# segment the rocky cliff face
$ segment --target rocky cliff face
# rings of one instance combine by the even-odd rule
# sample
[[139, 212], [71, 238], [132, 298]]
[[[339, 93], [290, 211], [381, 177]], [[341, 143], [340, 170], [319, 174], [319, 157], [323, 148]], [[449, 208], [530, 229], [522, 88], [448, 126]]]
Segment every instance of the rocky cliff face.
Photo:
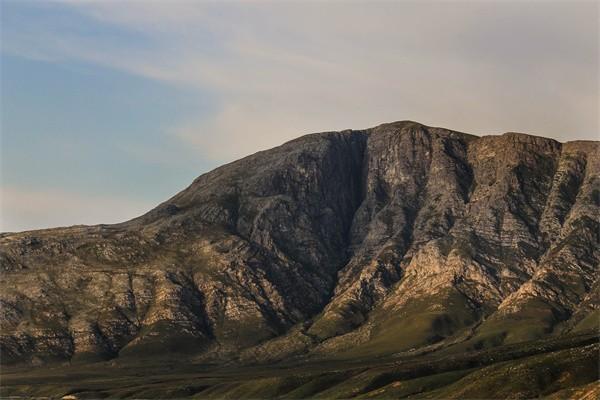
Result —
[[517, 133], [480, 137], [408, 122], [397, 122], [362, 131], [329, 132], [309, 135], [227, 165], [197, 178], [188, 188], [140, 218], [116, 225], [82, 226], [6, 234], [0, 236], [2, 363], [88, 361], [111, 358], [154, 357], [176, 354], [203, 360], [267, 361], [289, 357], [349, 357], [451, 347], [475, 349], [597, 327], [600, 305], [597, 274], [600, 257], [600, 146], [598, 142], [561, 142]]

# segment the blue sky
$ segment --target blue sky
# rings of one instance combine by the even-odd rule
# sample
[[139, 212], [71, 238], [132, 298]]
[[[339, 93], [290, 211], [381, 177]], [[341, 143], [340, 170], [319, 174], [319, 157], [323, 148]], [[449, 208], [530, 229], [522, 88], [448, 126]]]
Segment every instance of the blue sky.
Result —
[[598, 139], [598, 2], [236, 2], [172, 2], [160, 1], [54, 2], [2, 0], [1, 5], [1, 160], [2, 232], [83, 223], [117, 222], [139, 215], [187, 186], [196, 176], [216, 166], [309, 132], [367, 127], [395, 120], [409, 119], [481, 135], [515, 130], [564, 140]]

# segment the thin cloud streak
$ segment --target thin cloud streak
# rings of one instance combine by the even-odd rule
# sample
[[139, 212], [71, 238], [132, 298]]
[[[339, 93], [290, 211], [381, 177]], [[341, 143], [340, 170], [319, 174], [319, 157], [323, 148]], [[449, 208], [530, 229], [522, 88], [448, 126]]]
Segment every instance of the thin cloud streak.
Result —
[[70, 3], [88, 17], [145, 35], [153, 45], [148, 49], [136, 49], [115, 43], [105, 47], [94, 46], [94, 38], [61, 37], [42, 44], [49, 52], [117, 68], [136, 74], [214, 93], [219, 106], [211, 118], [191, 119], [173, 126], [174, 137], [198, 148], [202, 156], [215, 161], [227, 161], [312, 131], [367, 127], [392, 120], [411, 119], [479, 134], [516, 130], [567, 140], [596, 137], [598, 130], [597, 21], [588, 13], [598, 7], [591, 3], [567, 4], [541, 3], [535, 7], [527, 3], [358, 3], [214, 4], [147, 2], [100, 3]]

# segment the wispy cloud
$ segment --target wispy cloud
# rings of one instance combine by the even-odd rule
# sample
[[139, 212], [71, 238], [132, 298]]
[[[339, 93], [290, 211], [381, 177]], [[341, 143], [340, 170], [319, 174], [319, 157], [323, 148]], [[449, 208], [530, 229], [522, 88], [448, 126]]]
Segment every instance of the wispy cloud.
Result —
[[125, 43], [101, 41], [92, 36], [75, 37], [53, 32], [50, 36], [34, 34], [50, 57], [77, 58], [118, 68], [140, 75], [213, 92], [219, 105], [210, 117], [179, 122], [172, 129], [176, 137], [197, 148], [203, 156], [220, 161], [229, 160], [310, 131], [366, 126], [397, 119], [412, 119], [482, 134], [514, 129], [564, 139], [597, 135], [598, 75], [597, 3], [492, 2], [304, 3], [246, 3], [132, 2], [66, 2], [87, 17], [142, 35], [150, 44], [141, 49]]

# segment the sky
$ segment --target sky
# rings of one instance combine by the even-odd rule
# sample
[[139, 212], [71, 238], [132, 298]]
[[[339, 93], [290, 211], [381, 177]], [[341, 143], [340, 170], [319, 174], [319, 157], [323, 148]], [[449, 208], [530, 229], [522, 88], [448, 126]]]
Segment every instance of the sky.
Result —
[[119, 222], [138, 216], [185, 188], [195, 177], [220, 165], [311, 132], [365, 128], [401, 119], [482, 135], [516, 131], [563, 140], [599, 140], [599, 3], [595, 1], [447, 1], [343, 2], [339, 1], [219, 2], [183, 1], [51, 1], [0, 0], [0, 171], [1, 231], [17, 231], [58, 226]]

